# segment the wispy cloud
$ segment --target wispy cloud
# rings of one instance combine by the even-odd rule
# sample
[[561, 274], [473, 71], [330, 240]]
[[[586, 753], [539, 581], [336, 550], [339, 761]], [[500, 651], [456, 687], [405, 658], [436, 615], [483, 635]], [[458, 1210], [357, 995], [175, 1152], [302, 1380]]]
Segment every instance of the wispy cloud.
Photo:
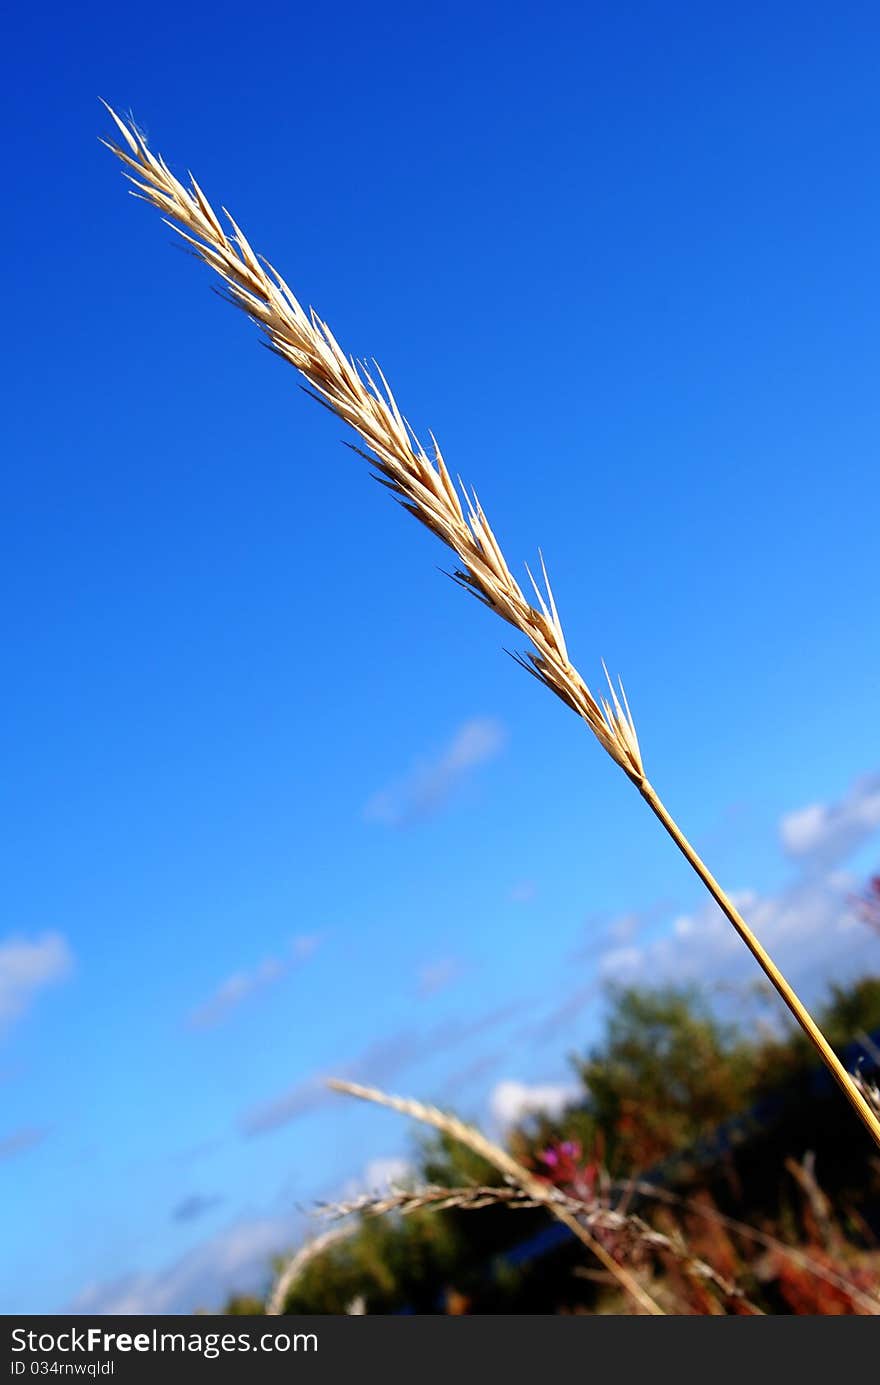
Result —
[[480, 1054], [447, 1076], [444, 1080], [441, 1090], [442, 1097], [460, 1109], [462, 1095], [472, 1084], [481, 1080], [502, 1063], [509, 1061], [509, 1050], [505, 1048]]
[[391, 1082], [402, 1072], [501, 1027], [519, 1013], [517, 1004], [509, 1004], [478, 1016], [449, 1019], [426, 1030], [407, 1029], [375, 1040], [349, 1061], [336, 1064], [333, 1068], [301, 1080], [280, 1095], [245, 1111], [239, 1121], [239, 1130], [247, 1137], [267, 1134], [340, 1100], [339, 1096], [326, 1088], [325, 1077], [333, 1075], [380, 1086]]
[[171, 1217], [174, 1222], [181, 1223], [188, 1223], [201, 1217], [221, 1204], [223, 1200], [219, 1195], [191, 1194], [179, 1201], [172, 1210]]
[[843, 862], [865, 844], [880, 827], [880, 772], [859, 778], [844, 797], [835, 803], [814, 803], [783, 816], [780, 825], [780, 836], [787, 854], [807, 869], [825, 870]]
[[439, 810], [471, 771], [497, 756], [506, 744], [506, 733], [500, 722], [491, 718], [473, 718], [462, 724], [443, 748], [435, 756], [422, 758], [401, 778], [371, 796], [363, 810], [364, 819], [369, 822], [394, 827], [406, 826]]
[[154, 1273], [134, 1273], [120, 1277], [110, 1283], [90, 1283], [63, 1311], [74, 1314], [95, 1315], [143, 1315], [188, 1314], [199, 1308], [215, 1309], [232, 1292], [264, 1292], [271, 1280], [271, 1256], [289, 1248], [301, 1231], [302, 1217], [297, 1213], [282, 1215], [242, 1218], [193, 1248], [177, 1260]]
[[12, 1158], [37, 1146], [44, 1140], [49, 1132], [47, 1127], [23, 1127], [5, 1136], [0, 1138], [0, 1161]]
[[600, 987], [594, 975], [578, 983], [572, 989], [563, 989], [546, 1011], [536, 1019], [530, 1020], [519, 1030], [519, 1037], [534, 1045], [544, 1044], [568, 1036], [574, 1023], [585, 1009], [596, 1002], [600, 994]]
[[289, 947], [282, 955], [268, 957], [252, 968], [234, 973], [221, 982], [209, 998], [193, 1010], [187, 1018], [187, 1027], [198, 1030], [213, 1027], [227, 1019], [231, 1012], [249, 997], [278, 981], [313, 956], [321, 942], [320, 935], [302, 935], [293, 939]]
[[7, 1024], [24, 1014], [41, 990], [64, 979], [72, 971], [73, 957], [67, 940], [59, 932], [48, 932], [32, 941], [18, 937], [11, 937], [0, 943], [0, 1025]]
[[[277, 1255], [286, 1254], [315, 1231], [314, 1220], [301, 1210], [275, 1211], [271, 1204], [262, 1214], [241, 1215], [169, 1263], [151, 1272], [137, 1271], [87, 1285], [60, 1311], [78, 1315], [114, 1315], [133, 1316], [190, 1314], [199, 1309], [217, 1311], [230, 1294], [266, 1294], [273, 1277], [272, 1261]], [[407, 1160], [395, 1154], [370, 1160], [360, 1175], [340, 1189], [327, 1190], [332, 1200], [372, 1192], [386, 1192], [390, 1183], [404, 1182], [412, 1170]], [[182, 1201], [174, 1211], [176, 1221], [189, 1222], [213, 1209], [220, 1199], [197, 1194]]]
[[464, 969], [461, 961], [453, 957], [447, 957], [424, 965], [419, 969], [417, 977], [417, 989], [419, 997], [427, 997], [435, 994], [447, 988], [460, 978]]
[[239, 1122], [242, 1133], [247, 1136], [255, 1136], [269, 1133], [330, 1104], [334, 1096], [326, 1087], [322, 1076], [313, 1076], [297, 1083], [277, 1097], [256, 1105], [243, 1114]]
[[525, 905], [534, 902], [537, 896], [537, 887], [534, 881], [527, 879], [516, 882], [508, 891], [507, 896], [508, 902]]

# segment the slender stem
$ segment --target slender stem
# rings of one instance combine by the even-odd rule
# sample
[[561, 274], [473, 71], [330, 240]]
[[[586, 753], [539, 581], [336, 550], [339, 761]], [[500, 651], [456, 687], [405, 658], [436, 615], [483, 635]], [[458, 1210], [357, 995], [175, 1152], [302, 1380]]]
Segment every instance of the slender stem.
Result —
[[[576, 1217], [551, 1200], [547, 1200], [546, 1193], [540, 1200], [544, 1202], [558, 1219], [587, 1247], [606, 1269], [644, 1310], [648, 1315], [665, 1315], [664, 1311], [642, 1287], [628, 1269], [617, 1261], [595, 1237], [578, 1221]], [[536, 1190], [532, 1190], [536, 1200], [541, 1196]]]
[[651, 784], [644, 779], [636, 785], [649, 806], [702, 881], [761, 967], [823, 1060], [848, 1101], [880, 1148], [880, 1121], [806, 1008], [762, 946], [731, 901], [670, 815]]

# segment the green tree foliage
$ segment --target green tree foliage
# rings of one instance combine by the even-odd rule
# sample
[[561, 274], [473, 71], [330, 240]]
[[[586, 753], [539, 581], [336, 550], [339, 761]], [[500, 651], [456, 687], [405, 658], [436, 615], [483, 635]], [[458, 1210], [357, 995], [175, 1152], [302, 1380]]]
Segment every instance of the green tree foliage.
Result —
[[644, 1168], [669, 1155], [741, 1109], [749, 1093], [753, 1066], [753, 1051], [732, 1026], [722, 1024], [693, 988], [670, 987], [653, 991], [625, 988], [612, 992], [605, 1039], [585, 1060], [574, 1063], [584, 1086], [594, 1124], [604, 1132], [612, 1165], [622, 1171]]
[[223, 1312], [228, 1315], [239, 1316], [259, 1316], [264, 1314], [265, 1306], [262, 1300], [250, 1295], [235, 1295], [228, 1300]]
[[866, 977], [848, 987], [832, 986], [832, 999], [822, 1013], [822, 1025], [831, 1043], [842, 1046], [860, 1034], [872, 1032], [880, 1027], [880, 977]]

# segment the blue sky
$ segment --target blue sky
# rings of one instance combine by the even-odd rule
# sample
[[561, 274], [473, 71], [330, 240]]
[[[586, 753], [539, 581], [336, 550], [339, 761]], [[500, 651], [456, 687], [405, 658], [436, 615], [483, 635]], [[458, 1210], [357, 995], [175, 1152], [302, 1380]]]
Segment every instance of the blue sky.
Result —
[[602, 978], [754, 978], [635, 792], [578, 721], [504, 657], [509, 632], [438, 573], [447, 555], [385, 498], [341, 441], [343, 427], [309, 402], [148, 209], [134, 202], [97, 136], [110, 132], [98, 96], [133, 114], [178, 173], [190, 168], [354, 353], [378, 358], [416, 430], [436, 432], [451, 467], [475, 486], [514, 567], [544, 549], [575, 663], [595, 683], [604, 659], [625, 678], [651, 779], [806, 992], [876, 963], [876, 941], [847, 913], [846, 892], [876, 860], [880, 811], [877, 606], [880, 264], [878, 17], [876, 6], [643, 4], [315, 7], [267, 4], [247, 13], [222, 1], [139, 14], [104, 5], [16, 13], [5, 69], [7, 400], [3, 413], [3, 916], [0, 922], [0, 1187], [4, 1225], [0, 1310], [186, 1310], [260, 1278], [267, 1256], [299, 1235], [298, 1208], [406, 1154], [409, 1133], [393, 1116], [322, 1095], [321, 1076], [344, 1072], [448, 1104], [498, 1127], [533, 1087], [565, 1091], [569, 1054], [598, 1033]]

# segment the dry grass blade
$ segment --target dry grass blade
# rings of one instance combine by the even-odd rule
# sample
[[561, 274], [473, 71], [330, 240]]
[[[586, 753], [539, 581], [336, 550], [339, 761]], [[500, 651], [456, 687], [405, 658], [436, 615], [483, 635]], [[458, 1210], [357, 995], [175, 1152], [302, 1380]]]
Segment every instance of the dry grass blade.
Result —
[[380, 369], [375, 365], [380, 384], [366, 364], [346, 356], [327, 325], [313, 310], [305, 311], [279, 273], [255, 254], [231, 216], [226, 230], [193, 177], [187, 188], [171, 172], [164, 160], [152, 152], [135, 126], [124, 122], [107, 106], [124, 140], [124, 147], [104, 141], [126, 166], [137, 195], [155, 206], [195, 252], [222, 280], [228, 297], [262, 329], [273, 351], [294, 366], [308, 382], [310, 392], [351, 427], [366, 446], [365, 456], [403, 506], [456, 554], [463, 567], [454, 574], [457, 580], [529, 640], [534, 649], [519, 661], [585, 720], [606, 750], [637, 783], [644, 774], [636, 732], [628, 708], [611, 685], [611, 702], [595, 698], [568, 657], [562, 627], [542, 559], [546, 596], [533, 581], [539, 608], [531, 605], [513, 576], [476, 494], [455, 487], [434, 437], [430, 458], [403, 416]]
[[264, 332], [272, 350], [300, 371], [313, 395], [356, 431], [366, 448], [363, 454], [401, 504], [455, 553], [463, 566], [453, 574], [458, 581], [530, 641], [532, 650], [516, 659], [583, 719], [609, 754], [627, 774], [726, 915], [820, 1055], [855, 1111], [880, 1147], [880, 1118], [840, 1061], [807, 1010], [670, 815], [646, 777], [635, 727], [622, 685], [619, 696], [609, 678], [610, 698], [596, 698], [569, 659], [559, 615], [542, 561], [546, 598], [529, 572], [539, 606], [532, 606], [515, 580], [475, 493], [457, 492], [433, 435], [431, 459], [404, 418], [380, 369], [378, 385], [368, 367], [345, 355], [328, 326], [312, 310], [306, 312], [280, 275], [256, 254], [229, 214], [227, 231], [193, 177], [187, 188], [149, 148], [142, 134], [107, 107], [126, 146], [105, 142], [126, 167], [137, 196], [155, 206], [200, 259], [220, 277], [230, 301], [244, 311]]
[[331, 1248], [350, 1237], [355, 1229], [355, 1224], [351, 1226], [336, 1227], [309, 1241], [296, 1253], [284, 1267], [277, 1278], [266, 1306], [266, 1315], [281, 1315], [287, 1298], [291, 1290], [308, 1265]]
[[504, 1150], [490, 1141], [479, 1131], [451, 1115], [419, 1102], [386, 1094], [379, 1090], [332, 1078], [328, 1084], [332, 1089], [397, 1111], [449, 1135], [481, 1157], [532, 1198], [549, 1209], [596, 1257], [644, 1312], [653, 1315], [664, 1315], [662, 1310], [625, 1266], [620, 1265], [580, 1222], [554, 1195], [553, 1190], [523, 1167]]
[[750, 1301], [740, 1287], [689, 1250], [686, 1245], [651, 1227], [641, 1218], [608, 1207], [598, 1202], [587, 1203], [556, 1190], [549, 1190], [549, 1198], [541, 1200], [518, 1188], [481, 1186], [454, 1188], [430, 1185], [414, 1190], [392, 1190], [385, 1196], [367, 1194], [343, 1203], [321, 1204], [318, 1209], [321, 1214], [333, 1218], [343, 1218], [355, 1215], [374, 1217], [395, 1212], [405, 1216], [421, 1211], [480, 1210], [490, 1206], [503, 1205], [513, 1210], [526, 1210], [549, 1205], [563, 1207], [591, 1230], [610, 1232], [628, 1244], [670, 1255], [684, 1266], [690, 1274], [714, 1286], [724, 1298], [739, 1303], [755, 1316], [764, 1314]]
[[[470, 1186], [456, 1189], [432, 1184], [416, 1190], [391, 1190], [384, 1196], [368, 1194], [340, 1203], [319, 1205], [319, 1214], [329, 1217], [376, 1216], [397, 1212], [405, 1216], [421, 1210], [478, 1210], [491, 1205], [504, 1205], [514, 1210], [534, 1209], [554, 1201], [596, 1229], [625, 1233], [632, 1242], [673, 1256], [697, 1277], [714, 1285], [722, 1295], [760, 1316], [761, 1311], [748, 1299], [740, 1287], [688, 1250], [687, 1246], [657, 1231], [637, 1216], [598, 1204], [586, 1204], [550, 1187], [541, 1200], [518, 1187]], [[614, 1186], [622, 1193], [624, 1204], [633, 1193], [700, 1216], [791, 1261], [816, 1278], [846, 1293], [865, 1315], [880, 1316], [880, 1301], [847, 1278], [803, 1251], [700, 1202], [640, 1180], [626, 1180]], [[266, 1309], [269, 1314], [279, 1315], [296, 1281], [312, 1261], [353, 1234], [357, 1224], [334, 1228], [306, 1243], [287, 1264], [278, 1277]]]
[[489, 1206], [501, 1204], [509, 1205], [516, 1209], [534, 1209], [544, 1205], [546, 1200], [540, 1202], [519, 1188], [478, 1185], [452, 1188], [439, 1185], [426, 1185], [414, 1190], [391, 1188], [385, 1195], [365, 1193], [345, 1201], [316, 1204], [317, 1215], [334, 1220], [355, 1216], [375, 1217], [395, 1213], [405, 1216], [424, 1210], [480, 1210]]

